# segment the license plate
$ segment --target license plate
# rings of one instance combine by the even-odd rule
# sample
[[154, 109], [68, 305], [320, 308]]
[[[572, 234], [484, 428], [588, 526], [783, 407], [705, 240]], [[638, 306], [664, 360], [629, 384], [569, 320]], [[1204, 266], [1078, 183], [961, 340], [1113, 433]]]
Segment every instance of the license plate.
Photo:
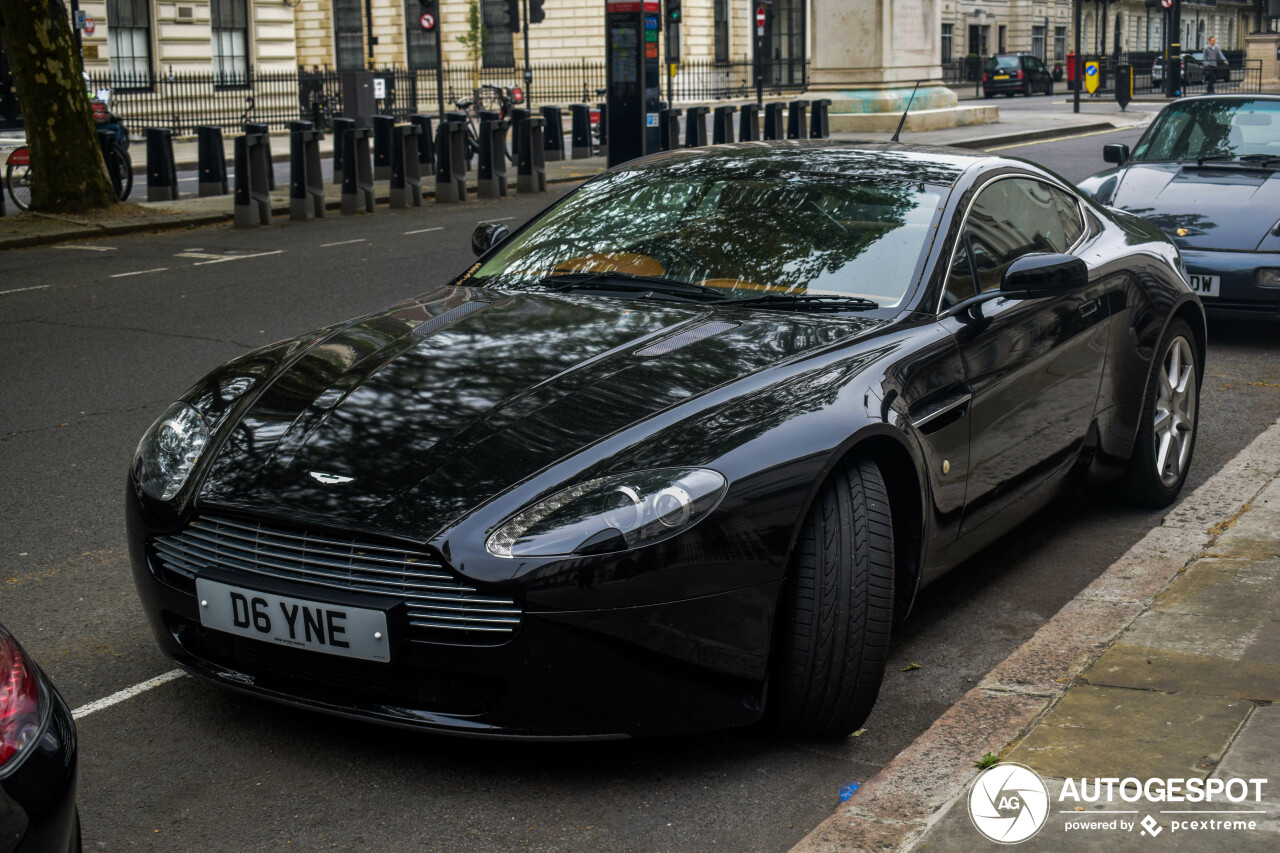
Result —
[[231, 586], [205, 579], [197, 579], [197, 594], [200, 600], [201, 623], [206, 627], [263, 641], [330, 654], [375, 661], [390, 661], [390, 650], [385, 615], [382, 611], [316, 602]]
[[1002, 80], [1006, 80], [1010, 79], [1010, 75], [995, 75], [993, 79], [998, 81]]
[[1220, 276], [1216, 275], [1205, 275], [1189, 274], [1188, 277], [1191, 289], [1201, 296], [1218, 297], [1220, 294]]

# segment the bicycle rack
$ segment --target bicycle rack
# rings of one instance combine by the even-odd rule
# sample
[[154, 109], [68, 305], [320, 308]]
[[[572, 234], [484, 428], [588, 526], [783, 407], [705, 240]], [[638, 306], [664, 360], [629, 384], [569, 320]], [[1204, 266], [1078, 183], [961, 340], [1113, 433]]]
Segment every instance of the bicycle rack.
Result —
[[478, 167], [478, 186], [477, 195], [481, 198], [496, 198], [508, 196], [508, 181], [506, 169], [506, 139], [508, 123], [504, 119], [496, 118], [482, 121], [480, 125], [480, 145]]
[[263, 136], [266, 156], [268, 185], [269, 189], [273, 191], [277, 189], [274, 172], [274, 161], [272, 157], [270, 144], [269, 127], [266, 123], [244, 122], [242, 125], [243, 133], [247, 135], [254, 134]]
[[713, 144], [734, 143], [734, 114], [737, 108], [733, 106], [717, 106], [713, 115], [713, 125], [712, 140]]
[[457, 122], [462, 126], [463, 140], [463, 147], [462, 174], [465, 175], [470, 169], [470, 152], [467, 151], [466, 140], [466, 136], [469, 125], [469, 118], [467, 113], [454, 111], [445, 113], [445, 122]]
[[196, 126], [199, 180], [198, 189], [198, 197], [226, 195], [229, 189], [226, 161], [221, 126]]
[[585, 159], [592, 156], [590, 122], [590, 106], [586, 104], [574, 104], [570, 106], [572, 135], [571, 148], [571, 159]]
[[416, 140], [423, 132], [419, 125], [403, 124], [393, 126], [391, 138], [390, 195], [390, 208], [397, 209], [422, 206], [423, 200], [421, 174], [418, 147]]
[[319, 141], [323, 132], [311, 128], [311, 122], [291, 122], [290, 219], [294, 221], [305, 221], [315, 218], [323, 218], [325, 214], [325, 193], [320, 161]]
[[375, 181], [389, 180], [391, 175], [393, 158], [392, 147], [392, 141], [395, 125], [395, 120], [392, 116], [376, 115], [372, 117], [373, 135], [373, 176]]
[[466, 200], [466, 160], [465, 151], [466, 139], [465, 121], [447, 120], [439, 123], [436, 144], [436, 184], [435, 199], [437, 203], [461, 202]]
[[760, 131], [759, 120], [760, 110], [758, 104], [744, 104], [740, 107], [739, 122], [739, 132], [738, 137], [739, 141], [760, 141]]
[[422, 174], [431, 174], [434, 170], [435, 159], [434, 148], [434, 136], [432, 128], [432, 120], [429, 115], [415, 114], [410, 117], [410, 122], [421, 130], [417, 137], [418, 155], [419, 166]]
[[778, 140], [783, 138], [783, 119], [784, 105], [780, 103], [765, 104], [764, 140]]
[[518, 167], [517, 180], [517, 190], [521, 193], [545, 192], [547, 187], [545, 165], [544, 118], [528, 115], [520, 123], [516, 134]]
[[234, 139], [235, 172], [234, 223], [237, 227], [251, 227], [271, 224], [272, 210], [267, 177], [270, 167], [267, 155], [269, 150], [265, 134], [245, 134]]
[[599, 114], [599, 155], [608, 158], [608, 112], [606, 103], [598, 103], [597, 107]]
[[832, 100], [824, 98], [811, 101], [810, 126], [809, 138], [818, 139], [825, 139], [830, 137], [829, 116], [829, 110]]
[[343, 215], [353, 215], [363, 212], [374, 213], [374, 192], [370, 142], [374, 131], [371, 127], [349, 128], [343, 135], [343, 160], [344, 168], [342, 188], [341, 209]]
[[559, 106], [542, 106], [541, 112], [544, 123], [544, 161], [564, 161], [564, 146], [562, 113]]
[[343, 143], [346, 131], [356, 128], [356, 122], [355, 118], [335, 117], [332, 122], [333, 126], [333, 183], [340, 185], [343, 180]]
[[673, 150], [679, 147], [679, 123], [680, 109], [663, 108], [659, 112], [659, 127], [660, 151], [667, 151]]
[[173, 147], [172, 130], [167, 128], [146, 128], [148, 191], [147, 202], [178, 200], [178, 191]]
[[705, 147], [707, 143], [706, 123], [705, 118], [710, 112], [709, 108], [705, 106], [693, 106], [686, 109], [686, 136], [685, 147], [691, 148], [700, 147]]
[[805, 99], [792, 100], [788, 106], [788, 122], [787, 139], [804, 139], [809, 136], [806, 112], [809, 102]]

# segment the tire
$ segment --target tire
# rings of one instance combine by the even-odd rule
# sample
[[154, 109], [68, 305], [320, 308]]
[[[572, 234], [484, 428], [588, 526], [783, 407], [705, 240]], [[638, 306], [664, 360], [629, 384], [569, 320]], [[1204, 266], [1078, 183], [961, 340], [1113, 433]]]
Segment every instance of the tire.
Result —
[[5, 172], [5, 187], [11, 200], [18, 209], [24, 211], [28, 209], [31, 199], [30, 181], [31, 175], [31, 165], [19, 165], [7, 164]]
[[104, 157], [116, 196], [119, 201], [125, 201], [131, 193], [134, 179], [132, 162], [128, 152], [119, 145], [113, 143], [106, 153]]
[[1159, 358], [1153, 365], [1147, 386], [1138, 433], [1128, 467], [1120, 482], [1122, 496], [1129, 502], [1141, 506], [1156, 508], [1168, 506], [1176, 499], [1185, 481], [1192, 458], [1198, 425], [1200, 358], [1190, 326], [1178, 318], [1171, 323], [1158, 350]]
[[776, 731], [789, 736], [831, 738], [849, 735], [865, 721], [874, 704], [884, 674], [893, 615], [894, 587], [893, 529], [888, 494], [879, 468], [869, 459], [857, 459], [835, 472], [804, 522], [779, 615], [767, 712]]

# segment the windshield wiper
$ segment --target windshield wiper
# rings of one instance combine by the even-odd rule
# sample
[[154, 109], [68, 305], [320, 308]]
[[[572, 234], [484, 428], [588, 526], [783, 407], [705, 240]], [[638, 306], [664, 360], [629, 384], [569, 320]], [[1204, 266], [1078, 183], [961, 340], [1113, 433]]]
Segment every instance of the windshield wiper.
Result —
[[830, 295], [772, 294], [758, 297], [731, 300], [734, 307], [741, 306], [780, 308], [801, 311], [827, 311], [832, 312], [872, 310], [880, 307], [878, 302], [861, 297]]
[[702, 285], [658, 276], [647, 276], [615, 271], [568, 273], [545, 277], [539, 282], [558, 292], [585, 289], [620, 290], [630, 292], [647, 292], [704, 299], [722, 300], [727, 298], [722, 291]]
[[1192, 158], [1185, 158], [1179, 162], [1185, 163], [1194, 160], [1198, 166], [1203, 166], [1206, 162], [1213, 161], [1231, 161], [1231, 154], [1223, 152], [1215, 152], [1213, 153], [1205, 154]]
[[1265, 167], [1273, 167], [1280, 164], [1280, 156], [1262, 153], [1256, 153], [1239, 156], [1238, 161]]

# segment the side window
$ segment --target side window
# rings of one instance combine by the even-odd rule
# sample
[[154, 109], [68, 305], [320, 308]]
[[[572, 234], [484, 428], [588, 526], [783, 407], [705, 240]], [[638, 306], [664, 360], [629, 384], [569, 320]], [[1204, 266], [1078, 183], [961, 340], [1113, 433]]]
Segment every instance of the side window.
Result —
[[[1042, 182], [1030, 179], [1010, 178], [995, 181], [981, 192], [970, 210], [965, 229], [978, 277], [978, 291], [985, 291], [998, 288], [1006, 270], [1013, 261], [1028, 253], [1063, 253], [1078, 240], [1083, 230], [1078, 207], [1070, 196]], [[952, 278], [956, 278], [957, 263], [953, 260]], [[947, 287], [949, 295], [954, 292], [950, 278]], [[962, 284], [957, 278], [956, 287]]]

